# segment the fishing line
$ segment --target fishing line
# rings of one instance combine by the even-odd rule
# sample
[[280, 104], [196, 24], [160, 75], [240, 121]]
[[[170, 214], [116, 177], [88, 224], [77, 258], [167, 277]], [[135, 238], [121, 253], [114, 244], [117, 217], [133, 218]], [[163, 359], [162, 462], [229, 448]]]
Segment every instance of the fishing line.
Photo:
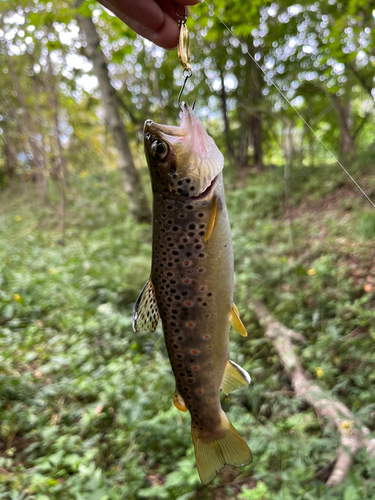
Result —
[[269, 82], [273, 85], [281, 96], [295, 112], [309, 130], [311, 131], [315, 138], [324, 148], [329, 154], [337, 163], [351, 180], [367, 199], [375, 209], [375, 204], [361, 187], [355, 180], [334, 154], [318, 136], [314, 130], [307, 122], [287, 97], [281, 90], [277, 84], [270, 78], [259, 64], [246, 48], [245, 46], [238, 38], [231, 29], [215, 11], [209, 4], [206, 0], [204, 2], [212, 13], [216, 16], [219, 20], [232, 35], [236, 40], [242, 48], [244, 53], [246, 53], [255, 64], [261, 71]]

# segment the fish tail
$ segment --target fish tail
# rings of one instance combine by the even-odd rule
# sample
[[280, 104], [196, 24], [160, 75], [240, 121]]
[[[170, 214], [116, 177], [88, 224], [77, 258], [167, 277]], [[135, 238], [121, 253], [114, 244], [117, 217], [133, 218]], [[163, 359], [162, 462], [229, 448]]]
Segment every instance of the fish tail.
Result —
[[205, 435], [197, 429], [192, 427], [192, 436], [195, 452], [198, 473], [203, 484], [209, 483], [216, 475], [225, 464], [237, 466], [242, 466], [250, 463], [252, 459], [252, 455], [248, 446], [230, 422], [223, 411], [222, 416], [221, 428], [213, 435]]

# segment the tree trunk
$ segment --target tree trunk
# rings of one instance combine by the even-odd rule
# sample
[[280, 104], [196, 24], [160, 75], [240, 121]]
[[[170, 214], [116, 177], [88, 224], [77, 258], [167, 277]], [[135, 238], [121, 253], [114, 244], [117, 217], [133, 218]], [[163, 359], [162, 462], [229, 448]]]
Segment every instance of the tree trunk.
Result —
[[230, 128], [228, 116], [227, 111], [227, 102], [224, 81], [224, 73], [222, 68], [220, 67], [221, 90], [219, 94], [220, 98], [224, 124], [224, 136], [227, 149], [231, 162], [234, 163], [235, 161], [235, 156], [231, 141], [230, 132]]
[[17, 163], [17, 154], [15, 149], [10, 138], [9, 138], [5, 127], [3, 128], [4, 138], [4, 148], [5, 170], [6, 174], [9, 182], [9, 186], [12, 190], [13, 186], [14, 175]]
[[124, 189], [128, 196], [129, 202], [129, 211], [137, 222], [149, 222], [151, 219], [150, 211], [139, 174], [134, 165], [132, 155], [129, 147], [128, 138], [118, 110], [118, 103], [116, 91], [111, 84], [106, 59], [100, 47], [100, 39], [95, 26], [91, 18], [78, 15], [78, 19], [86, 38], [86, 51], [87, 57], [93, 62], [94, 73], [98, 79], [107, 122], [112, 135], [115, 146], [118, 152], [119, 164], [123, 180]]
[[261, 129], [261, 115], [257, 110], [251, 117], [250, 121], [252, 133], [253, 146], [254, 150], [254, 166], [260, 170], [264, 170], [263, 157], [262, 145], [261, 136], [262, 138]]
[[237, 158], [237, 162], [240, 168], [247, 166], [248, 162], [248, 154], [247, 156], [249, 139], [248, 135], [248, 129], [246, 125], [247, 120], [246, 115], [243, 111], [240, 114], [240, 135], [238, 153]]
[[292, 128], [292, 124], [284, 125], [283, 132], [283, 143], [282, 141], [284, 156], [284, 177], [285, 199], [285, 215], [288, 221], [290, 230], [290, 234], [293, 252], [293, 257], [295, 260], [297, 256], [296, 251], [295, 234], [292, 213], [291, 214], [290, 193], [290, 186], [291, 168], [293, 153]]
[[[251, 114], [251, 118], [250, 122], [252, 134], [252, 139], [254, 151], [254, 166], [260, 170], [264, 170], [262, 142], [262, 116], [260, 110], [261, 103], [263, 102], [262, 88], [263, 84], [263, 75], [261, 70], [252, 58], [251, 65], [251, 76], [250, 80], [252, 84], [252, 89], [254, 108]], [[256, 52], [253, 38], [251, 37], [248, 42], [248, 46], [252, 56], [254, 57]]]
[[331, 98], [338, 115], [338, 122], [340, 130], [339, 147], [339, 155], [340, 159], [344, 159], [348, 157], [353, 158], [356, 154], [356, 145], [353, 137], [351, 133], [351, 106], [350, 102], [344, 103], [340, 97], [332, 93]]
[[[12, 59], [8, 52], [6, 44], [5, 47], [8, 64], [14, 90], [18, 99], [21, 108], [23, 112], [23, 116], [17, 123], [21, 131], [28, 139], [30, 150], [32, 154], [32, 161], [35, 168], [35, 173], [37, 185], [37, 192], [40, 200], [43, 205], [45, 204], [47, 189], [45, 174], [47, 167], [45, 151], [43, 144], [37, 137], [38, 135], [34, 130], [38, 130], [33, 121], [32, 113], [30, 113], [24, 96], [22, 90], [19, 77], [14, 67]], [[41, 137], [42, 135], [42, 130], [39, 130]]]
[[53, 73], [53, 69], [51, 60], [48, 53], [47, 59], [50, 89], [51, 95], [51, 102], [53, 110], [53, 115], [54, 125], [53, 132], [57, 150], [57, 171], [61, 202], [60, 205], [60, 223], [61, 239], [60, 241], [63, 246], [65, 245], [65, 234], [66, 198], [66, 179], [67, 165], [60, 137], [59, 126], [59, 119], [58, 115], [59, 107], [59, 103], [58, 94], [55, 77]]
[[159, 112], [159, 117], [160, 123], [165, 123], [165, 117], [163, 109], [163, 101], [159, 85], [159, 79], [158, 70], [156, 67], [153, 71], [153, 78], [152, 82], [154, 95], [157, 99], [158, 100]]

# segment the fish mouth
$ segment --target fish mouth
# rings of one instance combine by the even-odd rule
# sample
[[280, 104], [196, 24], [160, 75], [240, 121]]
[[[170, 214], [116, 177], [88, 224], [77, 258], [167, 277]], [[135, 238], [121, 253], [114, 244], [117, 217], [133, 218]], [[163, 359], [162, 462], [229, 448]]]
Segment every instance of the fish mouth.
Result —
[[183, 135], [181, 127], [164, 125], [156, 123], [151, 120], [146, 120], [144, 126], [143, 133], [144, 131], [144, 137], [149, 136], [153, 134], [163, 134], [166, 136], [179, 138]]
[[214, 177], [209, 185], [203, 192], [196, 196], [190, 197], [195, 200], [199, 200], [206, 197], [210, 194], [211, 194], [214, 188], [218, 178], [220, 174], [218, 174], [218, 175]]

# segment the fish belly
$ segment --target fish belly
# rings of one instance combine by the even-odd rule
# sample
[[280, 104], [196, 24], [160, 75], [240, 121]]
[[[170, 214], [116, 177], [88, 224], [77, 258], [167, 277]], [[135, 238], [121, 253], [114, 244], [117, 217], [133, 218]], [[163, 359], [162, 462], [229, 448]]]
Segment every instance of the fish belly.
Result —
[[205, 242], [205, 237], [213, 209], [213, 202], [183, 201], [154, 197], [153, 253], [152, 277], [169, 357], [176, 381], [176, 387], [192, 417], [192, 428], [198, 430], [202, 436], [214, 434], [221, 424], [222, 413], [219, 397], [219, 392], [225, 367], [229, 357], [229, 315], [233, 301], [233, 257], [229, 223], [225, 203], [224, 193], [219, 192], [216, 197], [220, 202], [220, 212], [217, 224], [209, 239]]

